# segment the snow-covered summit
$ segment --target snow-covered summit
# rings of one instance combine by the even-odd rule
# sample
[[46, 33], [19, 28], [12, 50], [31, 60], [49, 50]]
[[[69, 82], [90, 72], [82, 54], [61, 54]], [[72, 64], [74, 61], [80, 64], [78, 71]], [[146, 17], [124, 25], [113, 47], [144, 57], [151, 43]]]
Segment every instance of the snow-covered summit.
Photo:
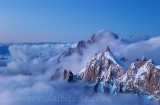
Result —
[[151, 95], [157, 98], [159, 98], [160, 92], [160, 71], [159, 66], [154, 66], [154, 64], [152, 60], [151, 59], [149, 60], [145, 59], [133, 62], [125, 74], [123, 68], [117, 63], [112, 54], [108, 46], [106, 50], [107, 51], [96, 53], [94, 58], [92, 58], [90, 62], [88, 62], [87, 66], [78, 73], [77, 78], [84, 81], [91, 83], [95, 83], [96, 85], [94, 86], [98, 89], [99, 86], [103, 87], [103, 91], [108, 93], [112, 93], [119, 92], [140, 94], [144, 96], [149, 96]]
[[[109, 51], [109, 47], [107, 47], [106, 51], [102, 52], [100, 52], [96, 53], [94, 58], [92, 58], [90, 62], [88, 62], [87, 66], [78, 73], [77, 78], [91, 83], [96, 83], [104, 88], [109, 88], [108, 85], [110, 85], [110, 87], [115, 87], [115, 83], [118, 78], [123, 75], [124, 71], [120, 65], [115, 61], [113, 56], [112, 55], [110, 49]], [[115, 89], [113, 90], [112, 88], [112, 91], [115, 91]]]
[[127, 72], [121, 77], [120, 78], [118, 82], [119, 82], [119, 86], [121, 83], [121, 87], [123, 87], [123, 91], [126, 92], [131, 92], [145, 96], [147, 96], [151, 95], [157, 98], [160, 98], [159, 96], [160, 94], [160, 70], [156, 65], [155, 67], [153, 62], [150, 58], [150, 60], [146, 60], [145, 58], [145, 60], [141, 60], [139, 61], [133, 62]]

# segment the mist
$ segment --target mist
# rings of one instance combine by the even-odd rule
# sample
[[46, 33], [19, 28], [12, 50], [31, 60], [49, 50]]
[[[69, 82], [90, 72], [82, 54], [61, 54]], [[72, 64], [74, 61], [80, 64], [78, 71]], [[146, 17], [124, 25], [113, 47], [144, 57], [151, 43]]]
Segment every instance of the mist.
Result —
[[[115, 39], [112, 34], [113, 33], [107, 32], [100, 32], [96, 34], [104, 34], [104, 38], [98, 42], [87, 46], [87, 48], [83, 49], [83, 55], [79, 55], [78, 53], [75, 53], [70, 56], [61, 59], [60, 63], [54, 62], [58, 57], [62, 53], [69, 48], [75, 47], [77, 44], [58, 44], [54, 45], [50, 44], [40, 45], [32, 45], [20, 44], [22, 45], [17, 44], [9, 46], [9, 54], [8, 58], [7, 65], [3, 67], [0, 67], [0, 104], [3, 105], [29, 105], [27, 104], [34, 105], [65, 105], [63, 104], [70, 105], [74, 104], [81, 105], [85, 104], [92, 105], [104, 104], [107, 105], [117, 105], [121, 104], [126, 105], [151, 105], [149, 104], [160, 105], [157, 101], [152, 100], [152, 101], [145, 98], [137, 96], [133, 94], [124, 94], [110, 95], [102, 93], [95, 93], [90, 89], [85, 88], [87, 83], [80, 81], [76, 82], [78, 83], [73, 83], [69, 84], [65, 79], [64, 81], [62, 73], [64, 69], [71, 70], [75, 74], [76, 74], [87, 65], [87, 64], [94, 56], [96, 52], [100, 51], [104, 51], [107, 46], [109, 46], [113, 55], [118, 63], [127, 70], [131, 62], [135, 61], [135, 59], [139, 58], [143, 58], [152, 59], [155, 64], [159, 66], [160, 59], [158, 55], [160, 52], [160, 37], [154, 37], [147, 40], [144, 40], [132, 43], [126, 43], [119, 39]], [[52, 81], [50, 79], [57, 69], [60, 68], [60, 76]], [[123, 57], [127, 57], [127, 62], [123, 62], [119, 59]]]

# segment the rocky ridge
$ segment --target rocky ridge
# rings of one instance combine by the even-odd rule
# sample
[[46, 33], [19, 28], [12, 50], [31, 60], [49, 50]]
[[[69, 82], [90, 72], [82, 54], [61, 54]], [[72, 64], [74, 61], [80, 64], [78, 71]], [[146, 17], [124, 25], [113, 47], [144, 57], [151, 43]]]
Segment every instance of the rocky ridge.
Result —
[[86, 81], [87, 82], [93, 84], [95, 92], [96, 91], [102, 91], [110, 94], [119, 93], [119, 92], [124, 93], [132, 93], [148, 97], [149, 98], [155, 98], [160, 99], [160, 70], [159, 66], [155, 66], [152, 60], [142, 59], [140, 59], [132, 63], [127, 71], [125, 72], [121, 66], [115, 61], [113, 56], [109, 48], [108, 46], [105, 52], [100, 52], [96, 53], [94, 58], [92, 58], [90, 62], [88, 62], [87, 66], [82, 70], [78, 73], [77, 78], [80, 80]]

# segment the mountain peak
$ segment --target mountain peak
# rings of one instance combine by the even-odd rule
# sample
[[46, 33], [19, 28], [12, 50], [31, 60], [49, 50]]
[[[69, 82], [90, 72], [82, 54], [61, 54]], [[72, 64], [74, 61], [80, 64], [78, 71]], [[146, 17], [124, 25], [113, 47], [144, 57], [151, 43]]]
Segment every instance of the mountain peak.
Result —
[[122, 83], [124, 88], [124, 90], [123, 88], [124, 92], [132, 92], [136, 94], [140, 94], [144, 96], [148, 96], [151, 95], [155, 97], [158, 97], [160, 93], [160, 87], [159, 83], [160, 85], [159, 79], [160, 81], [160, 69], [157, 68], [157, 66], [154, 66], [153, 62], [150, 58], [149, 60], [145, 59], [146, 60], [142, 59], [144, 60], [140, 60], [132, 63], [130, 67], [126, 73], [119, 79], [121, 85]]
[[111, 31], [108, 31], [103, 30], [99, 31], [96, 35], [99, 35], [105, 37], [111, 37], [115, 39], [119, 39], [118, 35], [115, 33]]
[[[95, 55], [95, 57], [89, 62], [88, 63], [86, 67], [79, 72], [77, 76], [79, 80], [80, 79], [91, 83], [96, 83], [95, 87], [97, 92], [98, 88], [98, 86], [101, 86], [105, 88], [110, 88], [105, 86], [108, 85], [110, 85], [110, 87], [115, 87], [115, 80], [119, 78], [119, 77], [123, 75], [124, 71], [121, 66], [119, 66], [114, 59], [114, 58], [111, 53], [110, 50], [108, 50], [104, 52], [100, 52], [99, 54]], [[106, 81], [110, 82], [106, 84]], [[108, 46], [107, 49], [109, 48]], [[112, 91], [114, 90], [109, 90]]]
[[110, 49], [108, 45], [105, 51], [108, 51], [109, 53]]

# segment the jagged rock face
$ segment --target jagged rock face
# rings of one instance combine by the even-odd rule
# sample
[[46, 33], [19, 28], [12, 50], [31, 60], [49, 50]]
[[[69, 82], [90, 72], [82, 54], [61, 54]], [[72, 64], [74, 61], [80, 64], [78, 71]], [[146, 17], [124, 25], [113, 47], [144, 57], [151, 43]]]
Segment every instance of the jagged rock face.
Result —
[[112, 32], [108, 32], [103, 30], [99, 32], [100, 33], [95, 34], [94, 33], [88, 41], [82, 41], [84, 40], [79, 41], [76, 47], [75, 48], [71, 48], [64, 52], [61, 56], [66, 57], [71, 55], [76, 52], [81, 55], [83, 55], [83, 51], [86, 47], [87, 48], [88, 45], [91, 45], [100, 41], [103, 39], [105, 39], [109, 37], [114, 39], [118, 39], [118, 35]]
[[100, 69], [99, 71], [100, 67], [94, 58], [93, 60], [90, 60], [92, 61], [88, 63], [86, 68], [85, 69], [84, 68], [85, 72], [83, 72], [80, 74], [78, 76], [79, 79], [82, 79], [88, 82], [96, 82], [97, 79], [100, 75]]
[[149, 85], [150, 87], [148, 89], [151, 94], [153, 94], [158, 97], [158, 95], [160, 100], [160, 68], [154, 68], [151, 74], [151, 76], [149, 81]]
[[138, 94], [149, 95], [151, 94], [155, 96], [159, 96], [160, 94], [160, 69], [155, 67], [151, 60], [143, 60], [139, 61], [132, 63], [128, 71], [119, 79], [119, 83], [123, 85], [122, 87], [124, 88], [124, 92], [133, 92]]
[[[115, 39], [119, 39], [118, 35], [112, 32], [107, 32], [103, 30], [101, 31], [97, 34], [93, 34], [89, 40], [86, 42], [90, 44], [93, 43], [97, 42], [104, 38], [107, 38], [107, 36], [111, 37]], [[106, 36], [106, 34], [107, 34], [107, 35]]]
[[109, 92], [112, 91], [116, 92], [135, 93], [141, 95], [147, 96], [151, 95], [159, 99], [160, 99], [160, 67], [154, 65], [152, 61], [153, 60], [140, 60], [132, 63], [126, 73], [124, 73], [124, 71], [121, 66], [119, 66], [113, 58], [109, 49], [109, 47], [107, 47], [107, 50], [98, 54], [96, 52], [96, 55], [87, 65], [83, 70], [81, 70], [77, 76], [77, 78], [91, 83], [96, 83], [97, 87], [100, 85], [102, 86], [105, 92]]
[[86, 42], [82, 40], [78, 42], [80, 43], [77, 44], [77, 49], [85, 48], [86, 46]]
[[84, 50], [87, 46], [88, 45], [95, 43], [101, 40], [102, 39], [102, 35], [99, 35], [93, 34], [93, 36], [91, 36], [91, 38], [86, 42], [82, 40], [78, 42], [77, 46], [75, 48], [71, 48], [64, 52], [62, 55], [65, 57], [69, 56], [76, 52], [81, 55], [83, 55], [83, 48]]
[[61, 55], [62, 56], [66, 57], [71, 55], [76, 52], [81, 55], [83, 55], [83, 48], [84, 50], [87, 46], [86, 42], [82, 40], [81, 42], [80, 40], [75, 48], [70, 48]]
[[78, 43], [76, 48], [78, 53], [81, 55], [83, 55], [83, 49], [87, 47], [86, 42], [82, 40], [83, 41], [79, 41], [79, 43]]
[[50, 78], [51, 81], [56, 80], [60, 78], [62, 74], [61, 69], [63, 68], [57, 68], [53, 74]]
[[82, 40], [81, 42], [80, 40], [75, 48], [70, 48], [61, 55], [65, 57], [66, 57], [71, 55], [76, 52], [81, 55], [83, 54], [83, 49], [85, 49], [87, 45], [86, 46], [86, 42]]
[[100, 41], [104, 36], [102, 34], [100, 35], [93, 34], [89, 40], [86, 42], [90, 44]]
[[98, 80], [96, 79], [101, 79], [101, 81], [108, 81], [114, 79], [116, 79], [123, 75], [124, 71], [123, 71], [122, 67], [119, 66], [114, 60], [111, 55], [109, 51], [105, 51], [107, 52], [103, 52], [97, 55], [87, 64], [86, 68], [85, 68], [78, 74], [78, 78], [88, 82], [95, 82]]
[[76, 53], [76, 48], [70, 48], [64, 52], [61, 56], [62, 56], [66, 57], [72, 55], [75, 51]]

